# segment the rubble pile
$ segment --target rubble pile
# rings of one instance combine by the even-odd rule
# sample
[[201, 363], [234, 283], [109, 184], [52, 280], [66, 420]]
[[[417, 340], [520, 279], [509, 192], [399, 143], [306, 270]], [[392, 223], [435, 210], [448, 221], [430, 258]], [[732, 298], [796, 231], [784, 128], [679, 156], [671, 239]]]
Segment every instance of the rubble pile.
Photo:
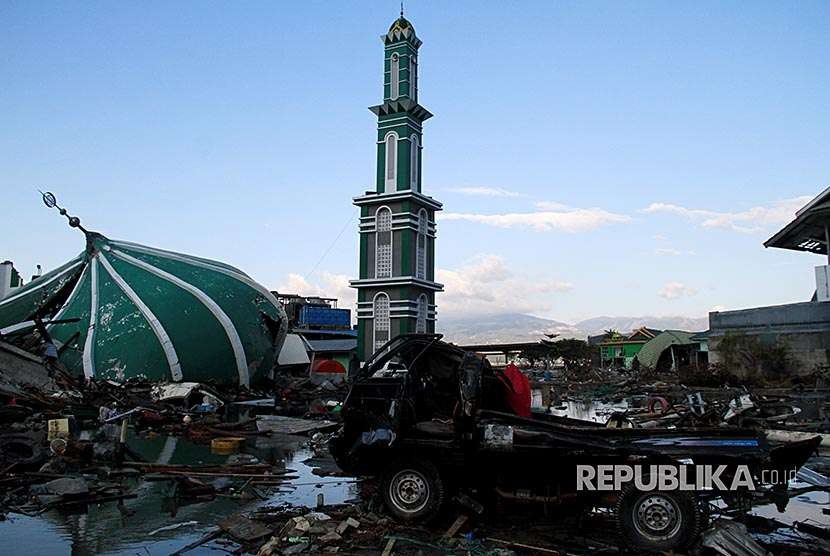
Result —
[[[163, 383], [135, 380], [44, 381], [44, 391], [31, 384], [0, 385], [0, 516], [11, 526], [21, 517], [64, 522], [72, 515], [105, 512], [119, 516], [122, 524], [146, 521], [133, 545], [167, 543], [158, 553], [185, 554], [216, 550], [259, 555], [320, 554], [479, 554], [632, 554], [610, 511], [602, 507], [560, 505], [556, 496], [496, 488], [497, 496], [468, 487], [447, 491], [442, 509], [426, 521], [404, 521], [387, 506], [384, 474], [358, 473], [337, 466], [329, 448], [341, 436], [346, 419], [354, 418], [343, 401], [354, 384], [334, 384], [286, 374], [277, 377], [272, 392], [194, 382]], [[591, 388], [532, 375], [533, 415], [579, 416], [577, 407], [591, 407], [591, 419], [600, 426], [661, 431], [751, 428], [788, 443], [828, 433], [826, 393], [813, 389], [762, 390], [689, 388], [667, 381], [638, 382], [628, 377], [608, 376], [591, 382]], [[736, 545], [751, 547], [747, 553], [825, 553], [830, 550], [826, 524], [808, 519], [786, 520], [711, 506], [709, 521], [688, 553], [731, 554]], [[830, 458], [818, 456], [801, 471], [790, 497], [818, 505], [829, 490]], [[435, 414], [418, 428], [419, 440], [446, 442], [452, 431], [452, 415]], [[360, 437], [357, 445], [374, 449], [397, 441], [387, 423]], [[435, 399], [442, 402], [447, 392], [436, 392]], [[542, 505], [526, 505], [529, 498]], [[333, 502], [326, 499], [337, 489]]]

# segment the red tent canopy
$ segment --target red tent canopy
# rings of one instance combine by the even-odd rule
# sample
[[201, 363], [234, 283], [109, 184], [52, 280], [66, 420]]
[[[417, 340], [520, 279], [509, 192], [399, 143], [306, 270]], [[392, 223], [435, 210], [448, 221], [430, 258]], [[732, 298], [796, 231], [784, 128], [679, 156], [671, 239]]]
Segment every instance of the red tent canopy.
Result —
[[316, 359], [313, 364], [312, 371], [316, 373], [324, 373], [345, 374], [347, 369], [338, 361], [331, 359]]

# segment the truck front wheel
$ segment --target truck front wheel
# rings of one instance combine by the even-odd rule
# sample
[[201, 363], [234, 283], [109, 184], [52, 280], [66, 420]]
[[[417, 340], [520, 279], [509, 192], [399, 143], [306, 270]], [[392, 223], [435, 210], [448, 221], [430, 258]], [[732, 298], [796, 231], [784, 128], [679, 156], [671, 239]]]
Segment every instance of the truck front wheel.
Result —
[[629, 545], [640, 550], [659, 552], [686, 548], [696, 539], [704, 519], [698, 507], [696, 499], [687, 492], [673, 491], [639, 491], [631, 485], [620, 494], [616, 509], [619, 530]]
[[413, 522], [418, 521], [425, 522], [430, 520], [436, 516], [440, 509], [444, 499], [445, 489], [437, 468], [430, 462], [422, 460], [418, 460], [411, 462], [401, 462], [391, 465], [383, 474], [381, 484], [384, 500], [387, 507], [394, 516], [403, 521]]

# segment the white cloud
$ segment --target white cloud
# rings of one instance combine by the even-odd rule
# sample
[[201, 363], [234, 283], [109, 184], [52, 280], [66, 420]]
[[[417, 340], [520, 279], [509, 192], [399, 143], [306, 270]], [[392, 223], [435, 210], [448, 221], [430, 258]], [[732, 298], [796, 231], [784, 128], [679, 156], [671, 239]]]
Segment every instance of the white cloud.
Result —
[[710, 309], [710, 312], [720, 312], [725, 310], [726, 309], [725, 305], [719, 304], [717, 305], [716, 305]]
[[503, 189], [504, 188], [482, 187], [461, 187], [450, 189], [450, 191], [467, 195], [477, 196], [500, 197], [517, 197], [521, 196], [521, 193], [516, 192]]
[[757, 206], [740, 212], [726, 212], [703, 209], [693, 209], [673, 204], [663, 203], [652, 203], [641, 211], [650, 214], [659, 213], [672, 214], [684, 217], [699, 224], [702, 228], [719, 229], [725, 229], [743, 233], [754, 233], [770, 227], [786, 224], [794, 218], [795, 212], [811, 200], [808, 195], [774, 202], [764, 206]]
[[285, 294], [296, 294], [306, 296], [315, 296], [335, 298], [338, 300], [338, 307], [352, 309], [352, 316], [355, 317], [356, 299], [356, 290], [349, 287], [350, 276], [343, 274], [335, 274], [327, 272], [319, 273], [320, 281], [316, 283], [309, 282], [303, 275], [292, 273], [288, 274], [285, 280], [277, 286], [276, 291]]
[[660, 256], [679, 256], [682, 254], [679, 250], [671, 248], [656, 248], [655, 251], [655, 255]]
[[551, 309], [554, 295], [572, 290], [574, 286], [568, 282], [553, 280], [540, 280], [527, 277], [523, 274], [514, 276], [500, 256], [483, 254], [476, 256], [464, 265], [454, 269], [436, 269], [436, 280], [445, 285], [445, 292], [440, 294], [439, 307], [441, 314], [446, 316], [511, 312], [531, 312], [535, 313]]
[[534, 204], [537, 209], [541, 211], [567, 211], [576, 210], [572, 207], [558, 202], [545, 201], [541, 201], [534, 203]]
[[563, 231], [569, 233], [574, 233], [591, 231], [603, 226], [614, 224], [627, 223], [632, 219], [628, 216], [609, 212], [599, 208], [591, 208], [583, 209], [567, 207], [559, 204], [543, 203], [536, 204], [543, 209], [536, 212], [522, 213], [487, 214], [463, 213], [439, 213], [440, 220], [451, 220], [475, 222], [501, 228], [523, 227], [542, 232], [555, 231]]
[[684, 285], [683, 283], [674, 281], [666, 283], [658, 293], [658, 295], [668, 300], [674, 300], [686, 296], [692, 297], [697, 293], [697, 289]]

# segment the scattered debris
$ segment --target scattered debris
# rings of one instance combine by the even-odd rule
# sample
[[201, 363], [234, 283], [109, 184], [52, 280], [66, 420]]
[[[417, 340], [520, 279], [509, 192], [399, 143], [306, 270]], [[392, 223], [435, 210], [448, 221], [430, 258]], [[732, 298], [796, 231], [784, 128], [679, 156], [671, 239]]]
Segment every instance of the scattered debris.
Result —
[[[766, 440], [804, 447], [803, 458], [816, 437], [829, 431], [822, 396], [794, 391], [691, 389], [667, 382], [639, 383], [623, 376], [602, 375], [612, 383], [600, 395], [546, 375], [531, 384], [533, 409], [527, 419], [514, 416], [509, 403], [491, 411], [481, 403], [498, 403], [499, 375], [452, 346], [439, 354], [412, 348], [425, 369], [438, 369], [423, 382], [429, 393], [409, 403], [395, 394], [374, 399], [359, 393], [367, 384], [358, 377], [349, 403], [343, 404], [351, 384], [309, 381], [307, 376], [275, 376], [277, 395], [198, 383], [156, 384], [139, 381], [92, 380], [82, 384], [56, 384], [43, 391], [29, 386], [4, 390], [0, 372], [0, 516], [10, 516], [0, 527], [10, 527], [15, 515], [64, 520], [67, 514], [110, 511], [143, 527], [147, 543], [183, 537], [176, 555], [215, 549], [266, 556], [290, 554], [508, 554], [586, 554], [594, 551], [619, 552], [629, 540], [618, 534], [613, 512], [557, 509], [573, 498], [549, 484], [545, 492], [522, 487], [521, 479], [556, 472], [525, 457], [511, 481], [490, 492], [466, 485], [447, 493], [439, 506], [426, 506], [434, 522], [408, 521], [389, 509], [388, 491], [392, 477], [379, 472], [381, 481], [365, 478], [356, 463], [363, 452], [383, 464], [398, 459], [385, 455], [403, 445], [417, 446], [405, 459], [417, 473], [399, 480], [401, 501], [425, 484], [435, 488], [433, 467], [417, 460], [433, 448], [448, 456], [465, 427], [481, 425], [487, 449], [507, 462], [525, 445], [534, 445], [537, 455], [550, 441], [574, 443], [593, 453], [606, 453], [615, 446], [648, 446], [676, 438], [682, 427], [694, 427], [696, 439], [759, 439], [767, 430]], [[725, 524], [705, 537], [714, 551], [745, 534], [768, 552], [783, 542], [819, 552], [828, 547], [819, 498], [815, 521], [752, 521], [735, 500], [712, 512]], [[800, 469], [790, 497], [822, 495], [828, 491], [830, 460], [819, 459]], [[353, 431], [356, 403], [361, 405], [362, 419], [384, 414], [375, 426]], [[408, 373], [381, 373], [384, 384], [416, 377], [419, 365], [407, 364]], [[162, 509], [146, 514], [147, 496], [159, 496]], [[572, 419], [576, 407], [591, 407], [590, 421]], [[485, 472], [485, 459], [476, 458], [464, 469]], [[673, 449], [679, 458], [690, 450], [689, 446], [660, 447], [661, 454]], [[442, 356], [460, 366], [459, 375], [442, 361]], [[340, 492], [330, 505], [332, 488]], [[286, 504], [289, 495], [302, 504]], [[759, 498], [754, 505], [775, 501]]]
[[702, 534], [702, 545], [708, 547], [725, 556], [771, 556], [770, 552], [765, 549], [749, 536], [746, 525], [732, 521], [719, 520], [709, 529]]

